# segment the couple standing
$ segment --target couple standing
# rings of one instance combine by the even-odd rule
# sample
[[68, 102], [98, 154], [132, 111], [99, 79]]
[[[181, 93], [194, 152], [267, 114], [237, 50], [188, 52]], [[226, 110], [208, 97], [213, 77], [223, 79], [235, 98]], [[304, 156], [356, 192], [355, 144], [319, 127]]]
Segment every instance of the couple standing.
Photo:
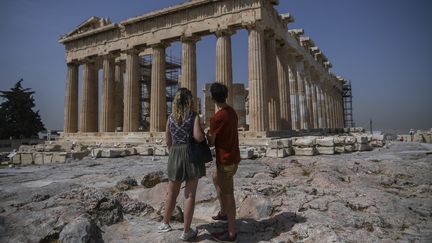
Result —
[[182, 182], [186, 183], [184, 194], [184, 231], [179, 238], [186, 241], [194, 239], [198, 232], [190, 227], [194, 211], [196, 191], [199, 178], [205, 176], [205, 163], [193, 163], [188, 161], [187, 150], [187, 144], [191, 135], [198, 142], [202, 142], [206, 136], [210, 146], [215, 146], [217, 171], [213, 176], [213, 182], [216, 189], [221, 209], [212, 219], [228, 221], [228, 231], [211, 235], [214, 239], [221, 242], [236, 242], [237, 236], [235, 225], [236, 206], [234, 196], [233, 177], [236, 172], [240, 158], [237, 127], [238, 119], [235, 110], [226, 103], [228, 92], [227, 86], [220, 83], [213, 83], [210, 88], [211, 96], [216, 105], [216, 112], [210, 120], [210, 130], [205, 135], [201, 127], [199, 117], [194, 111], [193, 97], [191, 91], [185, 88], [181, 88], [176, 92], [173, 103], [172, 113], [168, 118], [166, 130], [166, 141], [169, 152], [168, 167], [168, 176], [169, 180], [163, 220], [158, 228], [158, 232], [167, 232], [173, 229], [169, 224], [171, 216], [176, 204], [176, 200], [179, 193]]

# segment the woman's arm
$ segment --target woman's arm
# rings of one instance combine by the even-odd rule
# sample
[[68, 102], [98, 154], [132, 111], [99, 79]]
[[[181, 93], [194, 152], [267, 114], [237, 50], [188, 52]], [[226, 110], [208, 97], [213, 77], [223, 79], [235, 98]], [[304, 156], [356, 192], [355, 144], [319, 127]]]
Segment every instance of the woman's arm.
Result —
[[200, 120], [198, 115], [196, 115], [194, 123], [193, 134], [194, 138], [197, 142], [201, 142], [203, 141], [205, 137], [200, 124]]
[[166, 143], [168, 150], [169, 151], [172, 145], [172, 139], [171, 134], [169, 128], [169, 120], [167, 120], [166, 127], [166, 135], [165, 133], [166, 139]]

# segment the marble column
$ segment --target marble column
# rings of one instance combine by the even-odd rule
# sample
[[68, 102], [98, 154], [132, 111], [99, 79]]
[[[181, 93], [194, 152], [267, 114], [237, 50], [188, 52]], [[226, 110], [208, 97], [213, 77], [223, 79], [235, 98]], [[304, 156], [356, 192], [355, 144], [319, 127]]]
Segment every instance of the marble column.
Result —
[[331, 119], [330, 106], [329, 97], [328, 88], [324, 93], [325, 106], [326, 112], [326, 120], [327, 126], [328, 128], [332, 128]]
[[312, 102], [313, 123], [313, 128], [317, 129], [320, 128], [319, 123], [319, 115], [317, 97], [316, 82], [315, 78], [311, 84]]
[[311, 78], [309, 68], [309, 67], [305, 65], [305, 73], [304, 77], [305, 89], [306, 105], [307, 111], [307, 118], [308, 128], [313, 128], [313, 113], [312, 97]]
[[102, 104], [101, 119], [99, 131], [102, 132], [115, 132], [115, 63], [114, 56], [110, 55], [105, 55], [103, 58], [103, 70], [102, 93]]
[[83, 79], [81, 97], [80, 122], [80, 132], [98, 132], [98, 68], [96, 63], [92, 60], [87, 60], [83, 65]]
[[322, 115], [322, 128], [328, 128], [327, 119], [327, 115], [326, 102], [324, 94], [325, 93], [324, 88], [322, 85], [320, 88], [320, 104]]
[[165, 131], [167, 117], [166, 104], [166, 94], [165, 57], [165, 50], [167, 45], [163, 43], [160, 43], [153, 46], [152, 47], [153, 54], [152, 55], [151, 87], [150, 112], [150, 132], [161, 132]]
[[117, 61], [115, 64], [115, 128], [123, 128], [123, 119], [124, 109], [123, 102], [124, 82], [123, 77], [125, 69], [124, 62], [125, 61]]
[[267, 99], [269, 126], [269, 131], [281, 131], [280, 116], [280, 105], [278, 81], [277, 61], [276, 54], [276, 41], [273, 33], [268, 33], [266, 37], [265, 44], [266, 49], [265, 51], [266, 55], [267, 75]]
[[234, 32], [230, 30], [221, 30], [214, 32], [217, 38], [216, 45], [216, 82], [219, 82], [227, 86], [228, 90], [227, 104], [234, 108], [233, 82], [232, 59], [231, 36]]
[[199, 111], [198, 107], [197, 84], [197, 80], [196, 57], [196, 42], [200, 39], [197, 37], [181, 37], [182, 45], [182, 56], [181, 79], [181, 87], [187, 88], [192, 92], [194, 99], [194, 103], [196, 111]]
[[295, 130], [299, 130], [301, 129], [300, 122], [300, 112], [299, 103], [298, 90], [297, 73], [294, 56], [290, 55], [287, 56], [288, 64], [289, 83], [290, 93], [291, 116], [292, 122], [292, 129]]
[[64, 123], [64, 133], [76, 133], [78, 130], [78, 64], [72, 62], [67, 64], [66, 90], [65, 100]]
[[309, 129], [308, 123], [309, 124], [308, 120], [307, 103], [305, 89], [305, 75], [304, 64], [301, 57], [297, 57], [296, 63], [297, 69], [297, 78], [299, 103], [300, 113], [300, 128], [305, 130]]
[[279, 92], [280, 104], [280, 108], [281, 130], [291, 130], [292, 128], [291, 112], [290, 91], [289, 75], [288, 70], [288, 65], [286, 53], [283, 46], [279, 46], [277, 50], [277, 62], [278, 82]]
[[323, 115], [324, 117], [322, 106], [321, 87], [317, 84], [315, 87], [316, 91], [317, 108], [318, 116], [318, 128], [324, 128], [324, 122]]
[[267, 91], [267, 70], [265, 49], [264, 30], [262, 25], [254, 25], [248, 26], [248, 55], [249, 77], [249, 130], [255, 132], [263, 132], [268, 130], [268, 112], [266, 103], [267, 99], [266, 95]]
[[135, 49], [127, 49], [126, 64], [126, 79], [124, 83], [123, 104], [124, 102], [123, 132], [137, 132], [139, 129], [139, 112], [140, 103], [139, 105], [140, 93], [139, 70], [139, 51]]

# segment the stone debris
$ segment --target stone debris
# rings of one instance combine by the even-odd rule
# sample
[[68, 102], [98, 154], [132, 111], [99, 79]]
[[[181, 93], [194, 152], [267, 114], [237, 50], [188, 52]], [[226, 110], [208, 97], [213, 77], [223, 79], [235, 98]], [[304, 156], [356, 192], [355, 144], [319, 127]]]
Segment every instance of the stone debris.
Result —
[[61, 232], [59, 236], [59, 242], [66, 243], [86, 243], [90, 242], [95, 243], [103, 243], [104, 241], [102, 235], [102, 231], [97, 225], [90, 217], [87, 213], [79, 216], [71, 222], [66, 225]]
[[156, 172], [151, 172], [145, 175], [141, 181], [141, 185], [142, 185], [146, 188], [151, 188], [162, 182], [163, 178], [163, 172], [161, 171], [154, 171]]

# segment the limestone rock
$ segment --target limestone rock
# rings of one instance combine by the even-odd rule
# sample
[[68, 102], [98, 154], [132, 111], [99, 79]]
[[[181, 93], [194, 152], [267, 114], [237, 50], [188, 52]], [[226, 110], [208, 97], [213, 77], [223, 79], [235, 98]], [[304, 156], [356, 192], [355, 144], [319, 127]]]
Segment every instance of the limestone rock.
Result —
[[240, 155], [241, 159], [249, 159], [253, 157], [254, 153], [254, 152], [253, 148], [241, 148], [240, 151]]
[[168, 154], [167, 148], [165, 147], [156, 147], [155, 149], [154, 147], [153, 155], [160, 156], [167, 156]]
[[334, 144], [337, 146], [345, 145], [345, 138], [347, 137], [343, 136], [338, 136], [334, 137]]
[[283, 148], [279, 149], [275, 149], [269, 148], [271, 149], [267, 149], [266, 153], [266, 157], [277, 158], [283, 158], [287, 156], [288, 156], [288, 154], [286, 150], [286, 149]]
[[355, 148], [356, 151], [370, 151], [372, 149], [369, 145], [368, 143], [356, 143]]
[[147, 188], [151, 188], [158, 184], [162, 181], [163, 172], [161, 171], [154, 171], [156, 172], [151, 172], [145, 175], [141, 181], [141, 185], [142, 185]]
[[333, 155], [335, 152], [335, 147], [325, 147], [317, 146], [316, 149], [318, 154], [325, 155]]
[[122, 152], [121, 150], [115, 149], [102, 149], [101, 153], [101, 157], [104, 158], [116, 158], [121, 156]]
[[304, 137], [300, 138], [297, 138], [294, 142], [294, 146], [305, 147], [310, 147], [314, 145], [315, 145], [315, 138], [313, 137]]
[[21, 155], [21, 165], [29, 165], [33, 164], [33, 154], [31, 153], [20, 153]]
[[57, 152], [52, 154], [52, 163], [64, 163], [66, 162], [67, 154], [66, 152]]
[[44, 149], [44, 152], [60, 152], [61, 150], [61, 146], [57, 144], [47, 144]]
[[61, 232], [59, 238], [59, 242], [64, 243], [90, 243], [88, 242], [97, 243], [103, 243], [102, 233], [101, 229], [97, 226], [95, 222], [90, 219], [89, 215], [83, 214], [85, 215], [81, 215], [73, 221], [66, 225]]
[[271, 201], [267, 198], [259, 197], [254, 197], [256, 196], [252, 197], [248, 197], [240, 204], [239, 208], [238, 217], [241, 218], [251, 218], [256, 220], [260, 220], [266, 218], [267, 218], [272, 215], [273, 209], [273, 205]]
[[129, 176], [127, 176], [127, 177], [123, 179], [118, 182], [117, 181], [116, 188], [119, 189], [121, 191], [125, 191], [133, 187], [133, 186], [137, 186], [137, 180]]
[[333, 147], [335, 143], [334, 144], [334, 140], [333, 137], [325, 137], [323, 138], [317, 138], [316, 141], [316, 145], [320, 146], [329, 147]]
[[43, 161], [44, 163], [43, 159], [44, 153], [38, 152], [36, 153], [34, 153], [34, 163], [37, 165], [43, 165]]
[[369, 140], [367, 136], [356, 136], [356, 139], [357, 143], [361, 144], [365, 144], [369, 142]]
[[340, 153], [338, 154], [345, 153], [345, 149], [344, 146], [335, 146], [334, 150], [335, 148], [335, 153]]
[[153, 148], [149, 146], [139, 146], [135, 148], [137, 149], [136, 150], [139, 155], [145, 155], [143, 156], [153, 155]]
[[355, 144], [356, 140], [356, 138], [352, 136], [346, 136], [345, 139], [345, 144], [347, 145], [351, 145]]
[[307, 147], [303, 148], [299, 147], [294, 147], [295, 155], [302, 156], [312, 156], [316, 154], [316, 151], [314, 147]]

